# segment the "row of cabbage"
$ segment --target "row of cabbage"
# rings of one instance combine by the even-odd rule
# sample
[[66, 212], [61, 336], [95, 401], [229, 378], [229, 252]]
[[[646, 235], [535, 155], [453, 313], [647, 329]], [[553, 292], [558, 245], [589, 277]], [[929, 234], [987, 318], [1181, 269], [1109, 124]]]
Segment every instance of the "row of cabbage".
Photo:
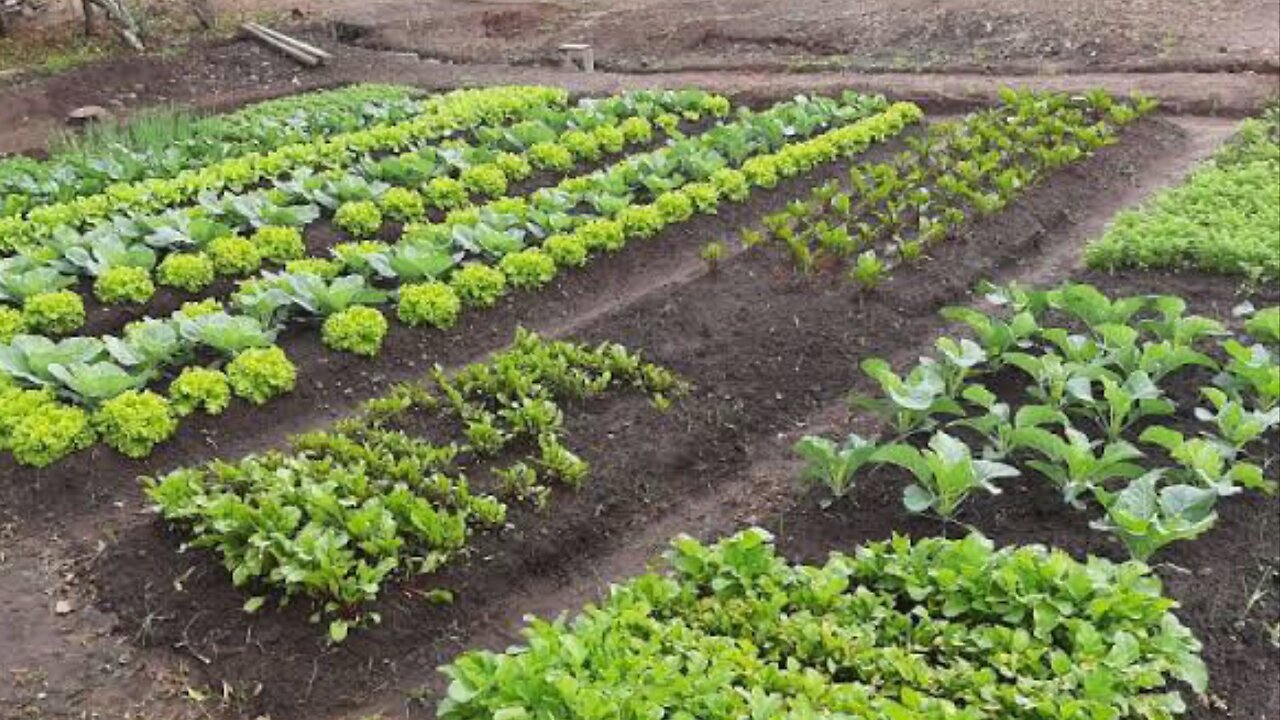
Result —
[[300, 168], [348, 167], [371, 153], [401, 151], [439, 140], [487, 120], [509, 119], [531, 109], [567, 101], [565, 91], [539, 87], [506, 86], [497, 88], [462, 90], [431, 96], [415, 116], [400, 122], [376, 125], [351, 132], [322, 136], [265, 150], [248, 152], [216, 162], [182, 171], [170, 178], [153, 178], [109, 185], [102, 192], [33, 208], [24, 214], [0, 219], [0, 249], [14, 250], [37, 248], [51, 239], [55, 231], [82, 230], [112, 222], [123, 214], [160, 211], [196, 201], [202, 194], [227, 190], [239, 192]]
[[[763, 218], [768, 238], [784, 244], [795, 266], [804, 273], [828, 263], [850, 263], [849, 278], [867, 290], [881, 284], [895, 265], [919, 261], [931, 246], [951, 236], [970, 220], [995, 213], [1050, 173], [1075, 162], [1116, 141], [1118, 130], [1155, 108], [1155, 102], [1139, 96], [1123, 102], [1099, 90], [1079, 95], [1003, 90], [1000, 105], [969, 114], [962, 119], [935, 123], [907, 141], [908, 149], [887, 161], [858, 165], [851, 170], [848, 184], [835, 180], [815, 189], [807, 200], [795, 200], [786, 209]], [[750, 245], [766, 239], [759, 231], [747, 229], [742, 239]]]
[[897, 466], [911, 476], [902, 500], [909, 511], [953, 519], [975, 494], [1000, 493], [1003, 480], [1029, 472], [1058, 488], [1066, 504], [1097, 513], [1092, 526], [1117, 538], [1134, 558], [1145, 561], [1171, 543], [1200, 536], [1215, 526], [1218, 500], [1247, 491], [1276, 492], [1277, 483], [1267, 450], [1280, 423], [1280, 307], [1255, 312], [1246, 323], [1247, 338], [1233, 336], [1220, 321], [1186, 313], [1186, 302], [1175, 296], [1108, 297], [1090, 285], [1068, 285], [1048, 291], [990, 287], [988, 295], [1003, 307], [992, 314], [965, 307], [949, 308], [943, 315], [971, 327], [975, 338], [940, 338], [937, 354], [898, 376], [884, 360], [868, 359], [861, 365], [878, 390], [855, 401], [884, 420], [886, 430], [875, 439], [852, 435], [840, 443], [811, 436], [796, 446], [808, 463], [807, 476], [824, 484], [836, 498], [856, 495], [859, 483], [874, 467]]
[[187, 118], [179, 113], [173, 124], [182, 123], [180, 137], [156, 137], [132, 138], [126, 131], [118, 141], [99, 147], [71, 150], [44, 161], [21, 156], [0, 160], [0, 217], [19, 216], [35, 207], [104, 191], [111, 184], [174, 176], [183, 171], [254, 151], [259, 152], [312, 138], [406, 120], [422, 112], [427, 104], [420, 90], [408, 86], [358, 85], [344, 88], [307, 93], [259, 103], [232, 113], [201, 118]]
[[[370, 606], [387, 584], [436, 571], [470, 546], [474, 532], [505, 526], [509, 502], [546, 506], [554, 487], [579, 488], [588, 478], [590, 466], [564, 443], [565, 404], [628, 389], [644, 392], [662, 409], [685, 389], [674, 375], [616, 344], [586, 345], [547, 341], [522, 330], [511, 347], [448, 378], [437, 368], [431, 381], [400, 386], [386, 396], [367, 403], [362, 413], [328, 430], [294, 437], [291, 450], [174, 471], [161, 478], [143, 481], [161, 516], [178, 526], [191, 547], [215, 549], [237, 586], [251, 593], [244, 608], [256, 612], [270, 597], [314, 603], [314, 621], [326, 620], [331, 638], [340, 642], [353, 624], [379, 619]], [[470, 482], [463, 468], [481, 480]]]
[[[329, 278], [321, 271], [274, 273], [242, 283], [229, 309], [208, 301], [188, 305], [168, 319], [136, 323], [121, 337], [51, 339], [21, 334], [0, 351], [0, 364], [16, 387], [8, 390], [11, 406], [47, 408], [34, 419], [16, 415], [8, 428], [0, 418], [0, 445], [25, 464], [45, 465], [100, 439], [130, 456], [143, 457], [175, 431], [180, 414], [197, 410], [221, 412], [234, 394], [258, 405], [294, 387], [297, 370], [272, 341], [285, 321], [319, 321], [327, 345], [365, 355], [376, 354], [388, 330], [388, 322], [375, 305], [394, 300], [398, 317], [408, 325], [451, 326], [465, 307], [489, 307], [510, 290], [543, 286], [562, 268], [583, 265], [593, 253], [618, 251], [632, 238], [651, 236], [670, 224], [715, 211], [721, 203], [744, 200], [752, 191], [860, 151], [916, 122], [922, 115], [916, 106], [851, 95], [840, 101], [801, 98], [760, 113], [745, 112], [713, 129], [526, 196], [455, 210], [442, 222], [409, 223], [396, 243], [348, 246], [341, 255], [344, 274]], [[142, 387], [173, 377], [168, 399]]]

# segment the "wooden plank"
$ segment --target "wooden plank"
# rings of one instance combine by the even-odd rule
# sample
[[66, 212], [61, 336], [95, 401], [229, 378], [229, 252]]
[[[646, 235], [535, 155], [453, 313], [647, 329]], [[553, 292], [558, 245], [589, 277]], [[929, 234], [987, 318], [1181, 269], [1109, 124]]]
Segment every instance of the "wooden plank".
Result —
[[257, 23], [246, 23], [251, 25], [270, 36], [281, 42], [294, 47], [323, 61], [332, 59], [333, 55], [322, 49]]
[[278, 51], [299, 63], [309, 67], [315, 67], [321, 63], [321, 59], [294, 46], [279, 40], [264, 32], [261, 27], [253, 23], [244, 23], [240, 28], [261, 42]]

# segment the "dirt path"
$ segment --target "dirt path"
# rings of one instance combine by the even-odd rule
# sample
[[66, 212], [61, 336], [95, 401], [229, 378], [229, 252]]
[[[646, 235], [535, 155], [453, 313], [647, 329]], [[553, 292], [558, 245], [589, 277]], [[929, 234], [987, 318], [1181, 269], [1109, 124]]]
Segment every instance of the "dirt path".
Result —
[[554, 68], [497, 64], [455, 65], [337, 43], [326, 35], [311, 38], [340, 54], [332, 66], [303, 71], [291, 62], [249, 42], [228, 42], [206, 46], [180, 57], [150, 56], [118, 59], [42, 79], [27, 80], [0, 90], [0, 152], [39, 151], [71, 110], [84, 105], [100, 105], [122, 115], [155, 105], [178, 104], [216, 111], [256, 100], [317, 88], [364, 81], [403, 82], [434, 89], [514, 83], [558, 84], [577, 92], [611, 92], [627, 88], [699, 86], [749, 99], [770, 100], [805, 92], [832, 92], [852, 88], [917, 101], [933, 112], [962, 110], [993, 101], [999, 88], [1012, 85], [1075, 92], [1099, 86], [1123, 95], [1136, 90], [1162, 99], [1167, 112], [1237, 117], [1253, 113], [1266, 99], [1280, 91], [1278, 74], [1167, 72], [1141, 73], [1083, 73], [1067, 75], [933, 74], [894, 72], [863, 73], [845, 70], [786, 73], [719, 70], [638, 74], [564, 72]]
[[1063, 73], [1109, 70], [1187, 70], [1274, 69], [1280, 45], [1280, 6], [1267, 0], [913, 0], [863, 0], [855, 4], [833, 0], [707, 0], [694, 4], [678, 0], [368, 0], [236, 0], [232, 7], [300, 11], [312, 18], [329, 18], [359, 29], [369, 43], [467, 63], [503, 61], [524, 64], [551, 63], [560, 42], [589, 42], [596, 46], [606, 69], [632, 71], [755, 66], [787, 71], [800, 67], [840, 67], [848, 69], [947, 72], [965, 71]]

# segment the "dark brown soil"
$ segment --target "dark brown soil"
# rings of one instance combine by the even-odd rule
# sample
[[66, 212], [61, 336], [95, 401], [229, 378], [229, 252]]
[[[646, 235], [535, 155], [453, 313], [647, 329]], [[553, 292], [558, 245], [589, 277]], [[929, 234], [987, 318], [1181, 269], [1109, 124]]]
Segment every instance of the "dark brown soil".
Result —
[[[311, 717], [351, 706], [387, 686], [403, 689], [431, 678], [431, 668], [491, 629], [490, 618], [510, 616], [504, 597], [527, 579], [576, 576], [607, 548], [627, 543], [648, 509], [702, 496], [747, 471], [755, 447], [775, 434], [792, 430], [847, 390], [860, 358], [897, 349], [931, 324], [937, 307], [964, 299], [975, 281], [1032, 255], [1073, 219], [1064, 209], [1082, 207], [1124, 174], [1182, 146], [1182, 135], [1166, 123], [1151, 120], [1134, 128], [1124, 142], [1049, 180], [996, 218], [976, 223], [962, 241], [939, 248], [932, 261], [900, 273], [873, 296], [861, 296], [835, 277], [797, 278], [767, 249], [748, 250], [719, 271], [642, 298], [574, 329], [577, 338], [620, 341], [693, 380], [698, 390], [667, 415], [656, 416], [638, 400], [606, 399], [571, 412], [570, 441], [594, 466], [593, 480], [580, 494], [558, 494], [547, 517], [518, 517], [510, 535], [482, 538], [472, 559], [431, 579], [459, 592], [453, 607], [427, 606], [408, 589], [394, 590], [382, 604], [383, 624], [334, 649], [323, 644], [321, 630], [304, 622], [302, 608], [250, 618], [238, 613], [245, 596], [231, 590], [225, 573], [208, 557], [175, 554], [175, 539], [155, 523], [128, 524], [96, 564], [95, 577], [103, 608], [119, 614], [124, 632], [199, 658], [198, 673], [242, 689], [261, 682], [261, 690], [240, 711], [282, 718]], [[564, 312], [619, 288], [634, 288], [634, 270], [685, 256], [719, 228], [736, 227], [763, 207], [732, 209], [715, 223], [696, 221], [565, 280], [551, 299], [521, 298], [440, 343], [436, 333], [393, 341], [391, 358], [405, 363], [436, 360], [453, 365], [503, 341], [517, 319], [538, 317], [546, 327], [564, 323]], [[861, 504], [879, 518], [851, 524], [843, 506], [824, 514], [797, 504], [795, 513], [768, 511], [791, 549], [816, 552], [823, 536], [823, 550], [897, 529], [923, 531], [922, 521], [897, 516], [897, 487], [885, 486]], [[1111, 551], [1067, 513], [1043, 532], [1045, 506], [1031, 488], [980, 510], [983, 521], [998, 517], [997, 539], [1061, 543], [1074, 550]], [[1266, 653], [1235, 651], [1213, 623], [1194, 614], [1219, 588], [1248, 582], [1250, 568], [1219, 566], [1220, 584], [1170, 582], [1196, 623], [1219, 644], [1208, 652], [1216, 676], [1229, 675], [1234, 663], [1275, 670]], [[1275, 711], [1264, 685], [1223, 686], [1233, 707], [1259, 710], [1242, 718]], [[1231, 535], [1239, 511], [1257, 522], [1269, 507], [1242, 501], [1230, 509], [1217, 533]], [[266, 439], [220, 436], [243, 451], [288, 429], [275, 427]], [[1251, 523], [1239, 540], [1224, 541], [1244, 561], [1244, 542], [1260, 529]], [[380, 383], [355, 379], [351, 392], [365, 396]], [[246, 416], [219, 428], [252, 427], [258, 422]], [[1274, 617], [1274, 605], [1255, 606], [1258, 617]], [[272, 413], [277, 419], [295, 416], [299, 406]], [[333, 377], [350, 376], [350, 368], [334, 365]], [[1249, 644], [1263, 637], [1246, 623]], [[782, 192], [760, 202], [767, 206], [786, 197]], [[1266, 543], [1248, 550], [1270, 557]], [[46, 496], [67, 492], [47, 483]], [[1275, 527], [1260, 535], [1274, 542]], [[304, 389], [305, 401], [322, 396]], [[175, 458], [166, 450], [159, 464]]]

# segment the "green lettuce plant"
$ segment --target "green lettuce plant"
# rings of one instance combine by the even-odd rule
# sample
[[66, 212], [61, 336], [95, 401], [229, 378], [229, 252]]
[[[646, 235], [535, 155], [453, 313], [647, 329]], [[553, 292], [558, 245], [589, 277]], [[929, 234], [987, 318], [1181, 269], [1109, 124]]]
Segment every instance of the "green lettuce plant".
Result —
[[468, 192], [487, 197], [497, 198], [506, 194], [508, 186], [508, 179], [501, 169], [494, 165], [486, 164], [480, 164], [463, 169], [459, 176], [459, 180]]
[[532, 289], [541, 288], [554, 279], [556, 272], [556, 263], [550, 255], [537, 248], [529, 248], [504, 256], [499, 263], [499, 269], [506, 277], [511, 286], [518, 289]]
[[506, 293], [507, 279], [502, 271], [477, 263], [468, 263], [454, 273], [449, 283], [464, 306], [484, 308], [493, 306]]
[[328, 316], [322, 326], [322, 337], [325, 344], [334, 349], [368, 357], [376, 356], [380, 350], [388, 329], [388, 322], [381, 312], [373, 308], [361, 306], [354, 306]]
[[297, 228], [280, 226], [266, 226], [258, 229], [254, 234], [251, 239], [263, 260], [271, 261], [280, 264], [303, 258], [307, 252], [301, 233]]
[[343, 204], [338, 208], [334, 218], [334, 224], [357, 238], [366, 238], [374, 236], [381, 228], [383, 221], [382, 213], [373, 201], [355, 201]]
[[261, 268], [262, 257], [258, 248], [252, 240], [237, 236], [226, 236], [214, 239], [206, 246], [205, 251], [213, 265], [215, 271], [219, 276], [242, 277], [251, 275]]
[[148, 302], [155, 293], [155, 285], [148, 270], [140, 267], [128, 266], [117, 266], [108, 269], [95, 280], [94, 291], [97, 298], [105, 303], [133, 303], [140, 304]]
[[73, 291], [62, 290], [32, 295], [24, 301], [22, 312], [25, 326], [30, 331], [45, 333], [52, 335], [68, 335], [83, 326], [86, 318], [84, 303], [80, 296]]
[[411, 326], [428, 325], [442, 329], [451, 327], [456, 323], [463, 304], [457, 294], [451, 286], [440, 282], [404, 285], [400, 288], [396, 314], [400, 320]]
[[422, 196], [412, 189], [400, 187], [391, 187], [378, 200], [381, 209], [388, 218], [401, 222], [409, 222], [421, 220], [425, 215], [425, 204]]
[[333, 280], [341, 274], [343, 267], [338, 261], [324, 258], [305, 258], [285, 262], [285, 272], [293, 275], [310, 274], [318, 276], [325, 280]]
[[296, 368], [279, 347], [271, 347], [262, 348], [255, 347], [241, 351], [226, 367], [226, 373], [234, 394], [256, 405], [261, 405], [275, 397], [292, 391], [295, 387], [297, 375]]
[[25, 327], [25, 321], [22, 312], [16, 309], [7, 307], [0, 306], [0, 345], [5, 345], [11, 342], [13, 338], [24, 331]]
[[231, 391], [229, 380], [224, 373], [216, 369], [199, 367], [186, 367], [171, 384], [168, 390], [169, 399], [174, 413], [181, 418], [199, 410], [211, 415], [219, 415], [230, 405]]
[[93, 416], [93, 424], [104, 443], [130, 458], [143, 458], [149, 456], [156, 445], [170, 438], [178, 427], [177, 419], [167, 400], [161, 396], [149, 391], [130, 390], [106, 401]]
[[[37, 468], [46, 467], [73, 453], [86, 448], [93, 444], [96, 437], [88, 415], [82, 409], [61, 404], [50, 400], [17, 420], [0, 445], [11, 452], [18, 463]], [[8, 400], [0, 390], [0, 402]]]
[[555, 235], [548, 238], [543, 244], [542, 248], [545, 253], [549, 255], [557, 266], [564, 267], [582, 267], [588, 262], [588, 249], [581, 239], [572, 235]]
[[201, 252], [194, 253], [171, 253], [159, 263], [156, 274], [156, 281], [163, 286], [175, 288], [191, 293], [198, 293], [210, 285], [215, 280], [215, 270], [213, 262], [207, 255]]

